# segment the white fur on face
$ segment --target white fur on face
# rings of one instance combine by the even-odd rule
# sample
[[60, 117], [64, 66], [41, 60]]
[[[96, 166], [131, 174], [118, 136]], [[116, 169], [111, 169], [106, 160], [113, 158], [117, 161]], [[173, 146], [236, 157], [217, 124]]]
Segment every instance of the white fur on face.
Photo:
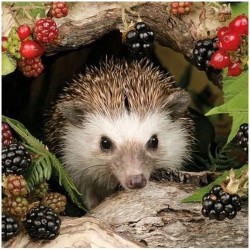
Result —
[[[140, 118], [137, 114], [132, 114], [124, 113], [112, 120], [110, 117], [97, 114], [88, 116], [82, 127], [75, 127], [69, 124], [66, 127], [66, 132], [64, 136], [65, 144], [63, 148], [64, 162], [69, 171], [78, 175], [79, 171], [96, 164], [105, 164], [108, 160], [112, 159], [112, 154], [115, 154], [126, 143], [130, 142], [140, 144], [146, 148], [146, 144], [152, 135], [156, 134], [159, 142], [158, 149], [153, 152], [148, 153], [159, 162], [154, 168], [166, 167], [175, 168], [179, 168], [183, 160], [189, 158], [188, 153], [188, 148], [187, 133], [184, 128], [182, 119], [174, 122], [165, 114], [159, 113], [148, 114], [144, 119]], [[108, 137], [115, 145], [115, 150], [109, 154], [101, 152], [100, 141], [102, 136]]]

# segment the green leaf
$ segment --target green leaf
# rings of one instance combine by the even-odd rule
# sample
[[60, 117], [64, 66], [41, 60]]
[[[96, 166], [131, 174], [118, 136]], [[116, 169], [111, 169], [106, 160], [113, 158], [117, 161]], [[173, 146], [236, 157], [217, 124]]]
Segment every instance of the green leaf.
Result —
[[9, 57], [6, 53], [2, 53], [2, 75], [6, 75], [11, 73], [15, 71], [16, 67], [16, 60], [13, 59]]
[[238, 2], [240, 3], [236, 3], [232, 5], [231, 4], [232, 10], [232, 19], [238, 16], [239, 15], [243, 14], [248, 15], [248, 2]]
[[[199, 189], [193, 194], [192, 195], [187, 197], [182, 200], [183, 203], [196, 202], [201, 202], [202, 198], [205, 194], [209, 192], [214, 185], [219, 185], [224, 181], [225, 181], [227, 176], [229, 175], [229, 171], [225, 171], [222, 175], [218, 177], [215, 181], [206, 186]], [[235, 174], [237, 179], [241, 174], [244, 171], [248, 169], [248, 166], [246, 165], [245, 164], [242, 168], [238, 169], [234, 169]]]
[[226, 102], [236, 95], [241, 93], [242, 92], [244, 93], [246, 97], [248, 96], [247, 92], [248, 86], [248, 71], [246, 71], [241, 74], [241, 75], [237, 77], [233, 77], [225, 76], [224, 80], [223, 81], [223, 91], [225, 95], [224, 98], [224, 102]]
[[17, 11], [17, 18], [23, 17], [26, 16], [30, 18], [37, 18], [46, 17], [46, 7], [44, 2], [38, 2], [40, 1], [34, 2], [19, 2], [15, 1], [17, 2], [11, 2], [10, 6], [15, 6], [13, 7], [18, 8]]
[[224, 102], [225, 103], [210, 110], [206, 115], [214, 115], [223, 113], [227, 113], [231, 116], [233, 121], [231, 131], [228, 138], [227, 143], [228, 143], [234, 138], [237, 133], [239, 128], [242, 123], [248, 123], [248, 71], [244, 71], [240, 76], [236, 77], [225, 77], [223, 82]]
[[69, 196], [73, 202], [81, 209], [86, 210], [83, 205], [81, 200], [79, 191], [78, 191], [73, 182], [64, 168], [54, 154], [48, 151], [46, 147], [41, 142], [31, 135], [24, 125], [16, 120], [9, 118], [5, 116], [2, 116], [2, 121], [7, 122], [10, 126], [22, 139], [22, 143], [31, 151], [40, 156], [33, 160], [32, 164], [27, 170], [24, 174], [27, 182], [31, 191], [33, 190], [34, 186], [46, 180], [50, 179], [52, 172], [57, 176], [59, 180], [59, 184], [63, 186], [66, 191], [68, 192]]

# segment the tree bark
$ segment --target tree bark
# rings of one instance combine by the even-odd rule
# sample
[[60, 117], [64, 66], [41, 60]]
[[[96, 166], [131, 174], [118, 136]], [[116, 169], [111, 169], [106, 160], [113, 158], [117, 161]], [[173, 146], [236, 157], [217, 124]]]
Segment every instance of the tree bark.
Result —
[[[226, 25], [228, 18], [221, 19], [220, 5], [212, 2], [194, 2], [191, 8], [191, 13], [188, 15], [174, 15], [169, 12], [169, 2], [74, 2], [69, 4], [69, 15], [63, 18], [55, 20], [59, 29], [59, 44], [55, 46], [46, 47], [47, 55], [56, 53], [60, 51], [79, 48], [81, 46], [85, 46], [97, 40], [112, 30], [118, 30], [123, 31], [127, 29], [127, 24], [138, 21], [139, 16], [155, 33], [157, 42], [174, 50], [180, 53], [191, 63], [195, 65], [192, 52], [197, 40], [216, 36], [216, 29]], [[2, 23], [2, 35], [6, 37], [12, 26], [17, 25], [17, 19], [20, 24], [27, 23], [33, 28], [35, 21], [30, 20], [24, 16], [17, 16], [13, 19], [13, 14], [7, 6], [3, 4], [2, 13], [2, 20], [9, 20]], [[221, 75], [213, 72], [206, 75], [216, 85], [221, 88]]]
[[23, 233], [19, 234], [16, 238], [6, 243], [4, 247], [95, 247], [137, 247], [141, 246], [148, 247], [173, 247], [177, 248], [192, 247], [204, 247], [208, 248], [213, 247], [221, 248], [240, 247], [238, 248], [248, 247], [248, 209], [245, 203], [242, 209], [233, 220], [226, 219], [222, 221], [209, 220], [201, 215], [201, 203], [182, 203], [181, 200], [193, 193], [196, 188], [190, 184], [177, 183], [164, 181], [165, 182], [150, 182], [144, 189], [133, 191], [122, 191], [112, 196], [107, 198], [97, 207], [87, 215], [81, 218], [63, 218], [60, 234], [55, 240], [49, 241], [33, 241], [28, 236]]
[[74, 248], [98, 248], [102, 247], [109, 248], [118, 248], [122, 247], [131, 248], [136, 248], [140, 246], [133, 242], [122, 237], [118, 234], [113, 231], [104, 223], [97, 219], [89, 216], [85, 216], [87, 217], [78, 218], [62, 217], [62, 223], [61, 227], [60, 234], [56, 239], [50, 241], [42, 240], [33, 240], [23, 231], [19, 233], [17, 237], [7, 242], [3, 247], [20, 248], [63, 248], [67, 247]]
[[93, 210], [91, 214], [109, 224], [114, 231], [120, 233], [127, 238], [144, 244], [145, 246], [153, 248], [158, 247], [172, 247], [176, 248], [197, 247], [216, 248], [244, 247], [248, 247], [248, 211], [246, 203], [241, 210], [233, 220], [226, 219], [223, 221], [209, 220], [201, 215], [201, 203], [182, 203], [181, 200], [191, 194], [196, 188], [188, 184], [184, 184], [169, 182], [164, 182], [160, 183], [150, 182], [146, 188], [132, 192], [124, 192], [107, 199], [95, 209]]

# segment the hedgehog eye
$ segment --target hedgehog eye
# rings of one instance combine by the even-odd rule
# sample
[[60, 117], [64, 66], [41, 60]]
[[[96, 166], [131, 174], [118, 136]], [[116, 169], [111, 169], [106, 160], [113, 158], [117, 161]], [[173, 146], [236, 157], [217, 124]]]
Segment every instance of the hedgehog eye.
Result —
[[158, 140], [157, 135], [152, 135], [150, 139], [148, 140], [147, 144], [147, 148], [150, 149], [154, 150], [158, 148]]
[[112, 143], [110, 139], [106, 137], [102, 137], [101, 139], [100, 146], [102, 150], [102, 151], [106, 152], [111, 150], [112, 148]]

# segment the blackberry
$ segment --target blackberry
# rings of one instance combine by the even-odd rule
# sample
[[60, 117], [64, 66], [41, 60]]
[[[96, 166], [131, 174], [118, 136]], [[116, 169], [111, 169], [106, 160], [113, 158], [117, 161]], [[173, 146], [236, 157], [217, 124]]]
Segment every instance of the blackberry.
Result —
[[231, 201], [231, 195], [227, 193], [223, 193], [225, 194], [220, 195], [220, 200], [222, 203], [222, 204], [226, 205], [230, 203]]
[[4, 213], [2, 213], [2, 240], [5, 242], [17, 235], [19, 231], [19, 224], [15, 219], [10, 216], [9, 216]]
[[237, 210], [240, 211], [241, 209], [241, 200], [239, 196], [235, 194], [234, 193], [231, 197], [231, 204], [235, 206], [236, 208], [237, 206]]
[[236, 137], [237, 141], [237, 144], [243, 149], [246, 154], [248, 154], [248, 125], [249, 124], [245, 123], [241, 125], [240, 126], [240, 127], [237, 133]]
[[216, 185], [212, 187], [211, 192], [211, 193], [215, 195], [219, 195], [220, 192], [223, 191], [222, 187], [220, 185]]
[[143, 22], [138, 22], [137, 24], [136, 22], [134, 29], [128, 31], [126, 35], [125, 42], [128, 48], [128, 50], [132, 57], [139, 58], [150, 55], [153, 49], [153, 44], [155, 37], [154, 33], [150, 28], [150, 27]]
[[56, 238], [58, 235], [60, 230], [61, 220], [57, 214], [55, 213], [53, 209], [45, 206], [38, 206], [38, 207], [31, 209], [27, 214], [25, 222], [24, 221], [25, 228], [30, 237], [34, 239], [43, 239], [50, 240]]
[[237, 212], [241, 210], [241, 202], [240, 197], [236, 194], [231, 195], [223, 190], [221, 186], [217, 185], [212, 188], [210, 192], [204, 195], [202, 201], [202, 208], [201, 212], [204, 217], [208, 217], [209, 219], [224, 220], [225, 218], [232, 219], [237, 215]]
[[12, 133], [8, 124], [9, 123], [2, 122], [2, 145], [7, 146], [9, 146], [13, 141], [14, 140], [13, 137]]
[[221, 71], [216, 69], [215, 69], [211, 66], [210, 65], [210, 60], [213, 54], [219, 49], [217, 44], [218, 40], [218, 38], [216, 37], [212, 39], [210, 39], [208, 38], [203, 40], [199, 40], [196, 44], [194, 49], [193, 50], [193, 54], [196, 65], [199, 70], [203, 70], [207, 72], [208, 73], [215, 72], [213, 73], [218, 73]]
[[8, 146], [3, 146], [2, 149], [2, 174], [22, 174], [22, 173], [26, 168], [30, 166], [31, 162], [31, 157], [29, 153], [25, 147], [22, 144], [18, 143], [13, 143]]

